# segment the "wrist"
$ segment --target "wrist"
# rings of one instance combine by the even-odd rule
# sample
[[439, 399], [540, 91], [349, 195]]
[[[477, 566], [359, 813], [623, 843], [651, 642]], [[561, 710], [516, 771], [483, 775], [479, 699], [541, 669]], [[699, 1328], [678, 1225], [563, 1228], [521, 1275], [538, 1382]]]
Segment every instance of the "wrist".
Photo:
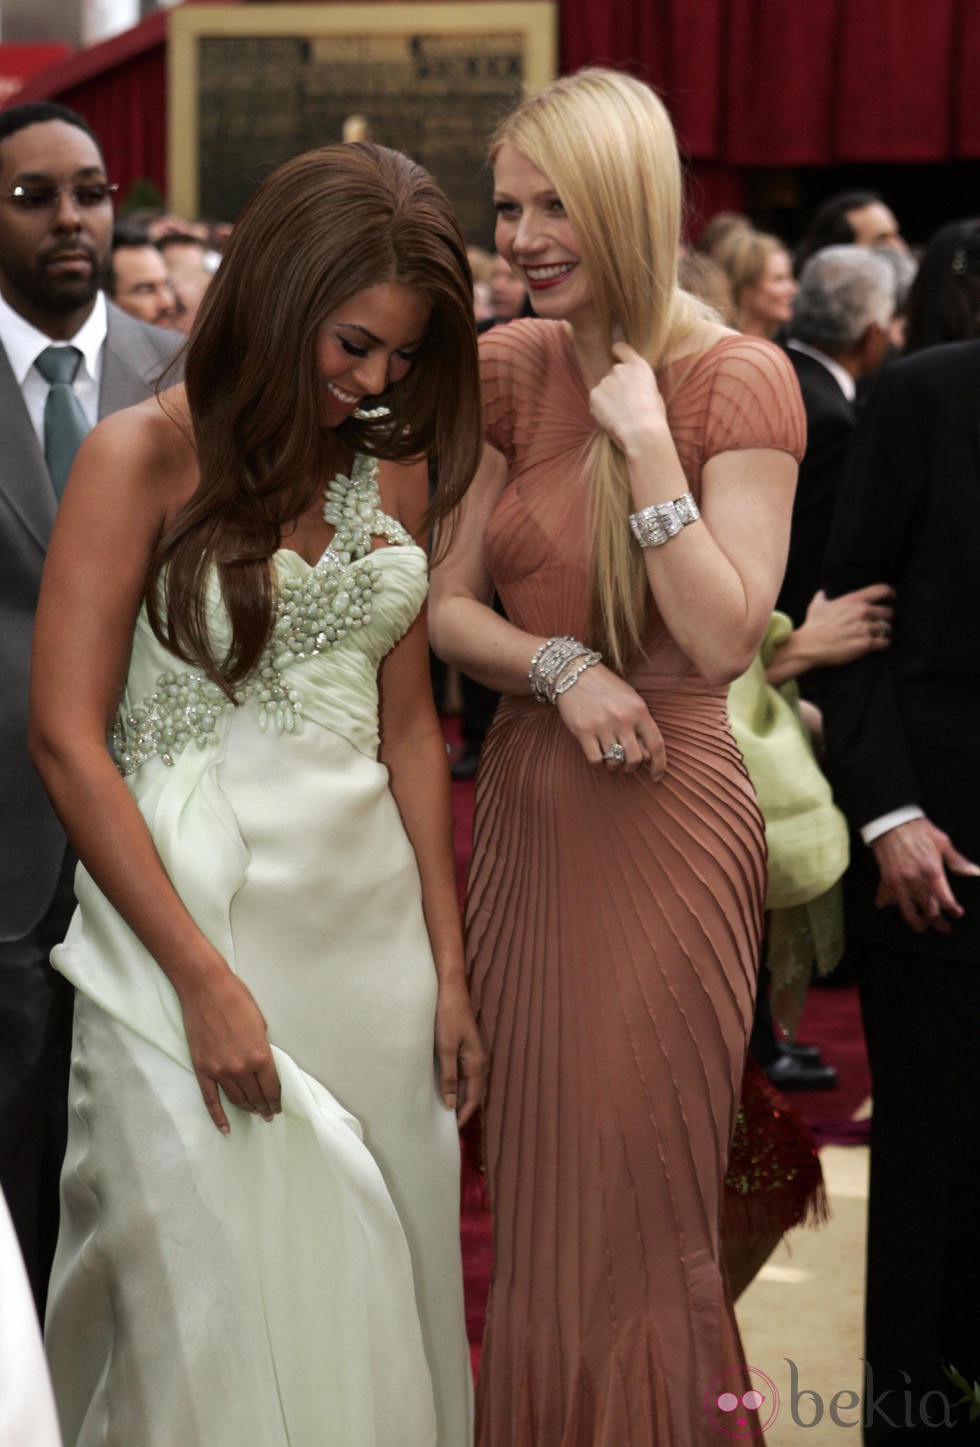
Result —
[[461, 958], [450, 961], [436, 961], [436, 968], [438, 991], [440, 995], [453, 993], [457, 991], [467, 996], [469, 995], [465, 966]]
[[670, 432], [665, 419], [641, 421], [620, 437], [620, 446], [629, 464], [641, 464], [662, 465], [665, 452], [669, 452], [676, 462], [676, 452]]
[[802, 628], [795, 631], [775, 650], [765, 671], [767, 680], [771, 685], [776, 686], [807, 671], [816, 660], [807, 646], [805, 635]]
[[924, 811], [917, 804], [906, 804], [880, 815], [860, 826], [859, 832], [865, 845], [872, 847], [878, 839], [882, 839], [902, 825], [925, 819]]
[[447, 918], [442, 925], [429, 929], [430, 946], [439, 987], [459, 983], [466, 989], [466, 968], [462, 933], [454, 894], [451, 918]]
[[601, 662], [601, 655], [570, 636], [556, 636], [546, 640], [536, 651], [530, 660], [528, 677], [533, 697], [542, 705], [555, 705], [560, 696], [575, 684], [583, 671]]
[[686, 492], [666, 502], [652, 504], [631, 514], [629, 520], [630, 530], [637, 543], [644, 549], [660, 547], [686, 527], [700, 519], [700, 513], [692, 493]]
[[178, 958], [170, 961], [160, 959], [158, 962], [175, 990], [182, 1005], [189, 1000], [214, 988], [231, 972], [227, 963], [217, 951], [208, 945], [203, 949], [181, 952]]

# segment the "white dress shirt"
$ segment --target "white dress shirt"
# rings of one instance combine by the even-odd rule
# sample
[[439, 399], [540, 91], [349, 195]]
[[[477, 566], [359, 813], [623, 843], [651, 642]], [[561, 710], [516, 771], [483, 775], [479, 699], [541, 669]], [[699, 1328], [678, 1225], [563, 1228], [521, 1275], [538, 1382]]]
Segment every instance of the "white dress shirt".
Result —
[[105, 295], [99, 290], [91, 312], [75, 336], [63, 342], [56, 341], [37, 329], [17, 312], [0, 296], [0, 337], [42, 449], [44, 444], [44, 409], [50, 385], [35, 368], [36, 358], [50, 345], [73, 345], [83, 354], [73, 385], [73, 390], [90, 424], [94, 426], [98, 419], [99, 391], [108, 318]]

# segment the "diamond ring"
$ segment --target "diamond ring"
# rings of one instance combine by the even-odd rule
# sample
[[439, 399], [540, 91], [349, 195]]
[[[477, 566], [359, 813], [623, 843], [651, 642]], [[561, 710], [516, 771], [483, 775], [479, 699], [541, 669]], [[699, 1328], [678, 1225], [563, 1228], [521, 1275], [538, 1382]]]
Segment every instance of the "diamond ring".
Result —
[[611, 764], [623, 764], [626, 760], [626, 752], [624, 747], [618, 742], [614, 742], [605, 751], [602, 757], [605, 762]]

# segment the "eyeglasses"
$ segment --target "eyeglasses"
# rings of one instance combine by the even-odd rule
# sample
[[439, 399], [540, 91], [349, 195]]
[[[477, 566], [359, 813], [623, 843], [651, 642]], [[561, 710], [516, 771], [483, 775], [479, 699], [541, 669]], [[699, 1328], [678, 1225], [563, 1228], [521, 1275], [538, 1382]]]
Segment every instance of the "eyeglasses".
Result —
[[119, 188], [118, 183], [100, 182], [83, 182], [63, 185], [53, 184], [17, 185], [3, 198], [22, 210], [29, 211], [52, 210], [58, 206], [62, 193], [70, 193], [76, 207], [83, 209], [92, 209], [105, 203]]

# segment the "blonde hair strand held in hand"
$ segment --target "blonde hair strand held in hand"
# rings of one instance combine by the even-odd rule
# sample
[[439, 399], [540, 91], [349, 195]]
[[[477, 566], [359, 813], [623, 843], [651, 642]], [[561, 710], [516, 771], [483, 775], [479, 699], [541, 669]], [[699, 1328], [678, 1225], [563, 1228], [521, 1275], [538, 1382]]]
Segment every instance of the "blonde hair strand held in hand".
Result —
[[[648, 87], [628, 74], [591, 67], [559, 79], [529, 97], [499, 126], [491, 141], [491, 161], [504, 144], [512, 145], [551, 180], [574, 229], [600, 327], [609, 344], [623, 338], [655, 369], [711, 311], [678, 287], [677, 274], [682, 208], [681, 170], [674, 131], [664, 105]], [[590, 637], [612, 667], [623, 673], [641, 646], [645, 622], [647, 587], [642, 556], [627, 527], [631, 498], [625, 458], [605, 433], [599, 432], [588, 448], [584, 468], [593, 501]]]

